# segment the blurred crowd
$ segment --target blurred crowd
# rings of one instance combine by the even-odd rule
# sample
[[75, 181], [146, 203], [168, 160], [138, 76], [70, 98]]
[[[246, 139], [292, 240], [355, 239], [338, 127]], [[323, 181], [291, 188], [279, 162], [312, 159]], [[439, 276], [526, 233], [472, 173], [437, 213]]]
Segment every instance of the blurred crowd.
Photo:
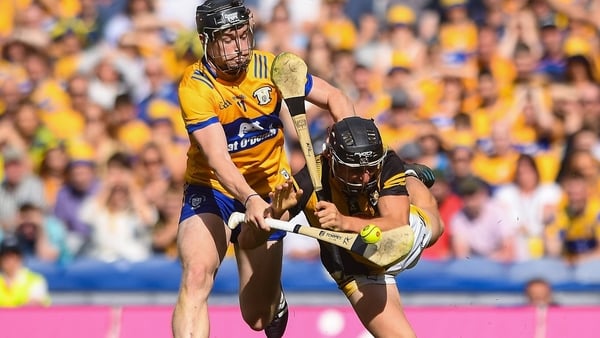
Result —
[[[407, 161], [425, 164], [436, 170], [437, 182], [432, 188], [447, 226], [443, 237], [422, 255], [429, 260], [481, 256], [508, 263], [554, 256], [571, 263], [600, 256], [600, 72], [600, 1], [558, 0], [246, 0], [254, 12], [256, 47], [276, 53], [289, 50], [305, 58], [310, 72], [330, 81], [353, 99], [359, 115], [375, 119], [388, 146]], [[140, 261], [155, 255], [177, 256], [175, 240], [181, 202], [188, 140], [179, 111], [177, 86], [184, 67], [200, 58], [203, 52], [195, 31], [194, 10], [202, 0], [15, 0], [0, 2], [0, 234], [18, 238], [24, 255], [62, 264], [84, 256], [108, 262], [119, 260]], [[321, 149], [330, 122], [328, 115], [315, 106], [307, 106], [315, 149]], [[286, 253], [290, 258], [316, 259], [315, 241], [299, 243], [299, 236], [289, 236]], [[304, 159], [289, 127], [288, 148], [293, 170], [299, 169]]]

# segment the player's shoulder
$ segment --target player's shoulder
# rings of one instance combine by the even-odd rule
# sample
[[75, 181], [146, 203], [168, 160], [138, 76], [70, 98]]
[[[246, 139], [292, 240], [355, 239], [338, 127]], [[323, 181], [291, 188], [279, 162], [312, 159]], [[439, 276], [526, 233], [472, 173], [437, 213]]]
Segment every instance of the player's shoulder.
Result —
[[254, 80], [262, 81], [270, 79], [270, 72], [271, 66], [275, 57], [272, 53], [262, 50], [254, 50], [247, 72], [247, 78]]
[[394, 150], [390, 149], [388, 149], [385, 156], [383, 164], [384, 168], [385, 167], [393, 168], [399, 170], [404, 171], [404, 162], [397, 154]]
[[179, 87], [180, 89], [185, 88], [202, 89], [200, 88], [214, 89], [212, 78], [208, 72], [205, 67], [203, 67], [200, 61], [198, 61], [186, 67], [182, 75]]
[[387, 189], [397, 186], [405, 186], [406, 176], [404, 170], [404, 161], [392, 150], [388, 150], [385, 157], [382, 167], [381, 174], [381, 182], [383, 182], [382, 188]]

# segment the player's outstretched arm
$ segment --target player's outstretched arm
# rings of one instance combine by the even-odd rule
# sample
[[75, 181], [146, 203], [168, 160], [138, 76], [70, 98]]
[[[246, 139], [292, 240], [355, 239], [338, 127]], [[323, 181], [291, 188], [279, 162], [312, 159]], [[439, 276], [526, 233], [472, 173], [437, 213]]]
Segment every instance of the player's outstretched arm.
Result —
[[355, 108], [350, 98], [341, 91], [324, 80], [316, 76], [312, 76], [312, 87], [307, 96], [306, 95], [306, 100], [318, 106], [322, 109], [330, 111], [334, 121], [338, 121], [344, 118], [352, 116], [356, 116]]
[[427, 214], [429, 223], [426, 225], [430, 228], [432, 235], [428, 247], [434, 244], [444, 231], [444, 225], [440, 216], [437, 202], [432, 194], [423, 182], [419, 178], [411, 176], [407, 176], [406, 183], [407, 189], [409, 193], [409, 200], [411, 204], [421, 209]]

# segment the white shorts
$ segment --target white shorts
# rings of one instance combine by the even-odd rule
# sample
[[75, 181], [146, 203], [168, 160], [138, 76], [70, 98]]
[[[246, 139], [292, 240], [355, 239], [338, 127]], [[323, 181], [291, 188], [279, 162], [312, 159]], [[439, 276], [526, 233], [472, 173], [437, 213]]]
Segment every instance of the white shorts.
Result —
[[384, 274], [368, 276], [364, 275], [356, 275], [352, 276], [358, 286], [373, 284], [396, 284], [395, 276], [404, 270], [412, 268], [417, 264], [422, 252], [430, 242], [432, 234], [431, 230], [427, 227], [428, 221], [427, 215], [418, 207], [411, 205], [410, 212], [409, 224], [414, 233], [414, 241], [411, 249], [404, 259], [393, 265], [386, 270]]

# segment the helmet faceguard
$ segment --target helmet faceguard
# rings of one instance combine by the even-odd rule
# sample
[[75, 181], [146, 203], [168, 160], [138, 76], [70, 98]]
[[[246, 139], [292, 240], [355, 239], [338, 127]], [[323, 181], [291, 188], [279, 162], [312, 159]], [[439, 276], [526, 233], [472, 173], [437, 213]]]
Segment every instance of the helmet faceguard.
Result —
[[339, 121], [333, 125], [330, 131], [327, 147], [331, 160], [331, 167], [334, 177], [344, 185], [344, 190], [349, 193], [373, 192], [376, 188], [378, 183], [384, 158], [386, 153], [381, 137], [377, 128], [372, 120], [356, 117], [350, 117]]
[[196, 21], [198, 33], [203, 37], [205, 55], [208, 61], [218, 70], [228, 75], [235, 76], [239, 75], [244, 72], [250, 62], [254, 44], [253, 28], [251, 22], [252, 18], [250, 10], [244, 6], [243, 0], [209, 0], [197, 7], [196, 14]]

